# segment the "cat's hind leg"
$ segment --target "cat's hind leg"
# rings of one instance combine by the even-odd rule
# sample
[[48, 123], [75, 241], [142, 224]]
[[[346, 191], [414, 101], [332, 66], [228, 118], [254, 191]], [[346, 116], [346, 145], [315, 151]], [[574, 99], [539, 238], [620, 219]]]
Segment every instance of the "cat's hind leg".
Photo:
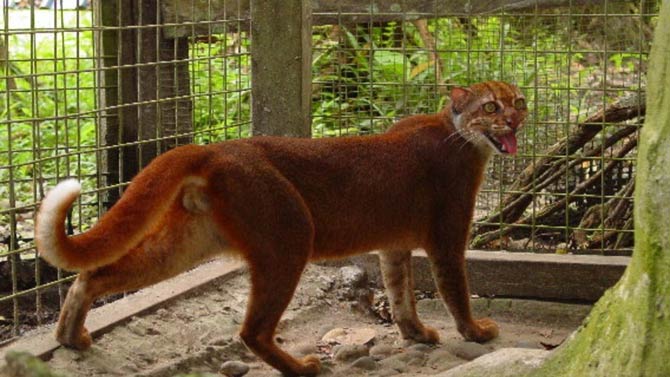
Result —
[[411, 261], [411, 251], [384, 251], [380, 253], [380, 265], [384, 282], [391, 307], [394, 320], [398, 326], [403, 338], [412, 340], [423, 343], [436, 343], [440, 340], [437, 330], [423, 324], [418, 317], [416, 310], [416, 302], [414, 294], [412, 266]]
[[81, 350], [89, 348], [91, 344], [91, 337], [84, 324], [88, 312], [92, 304], [97, 298], [112, 294], [137, 290], [159, 282], [176, 275], [211, 257], [227, 246], [218, 234], [215, 226], [206, 216], [192, 216], [178, 207], [169, 214], [172, 221], [164, 224], [159, 231], [147, 236], [140, 245], [114, 263], [99, 268], [95, 270], [81, 272], [69, 290], [61, 310], [56, 332], [56, 338], [62, 345]]
[[62, 345], [80, 350], [88, 349], [92, 345], [92, 340], [90, 334], [84, 326], [86, 316], [95, 298], [89, 288], [89, 281], [90, 273], [86, 272], [82, 272], [73, 283], [68, 292], [65, 300], [62, 306], [56, 331], [56, 339]]
[[291, 252], [292, 256], [278, 260], [271, 258], [255, 258], [249, 264], [252, 284], [249, 301], [243, 326], [240, 335], [245, 344], [258, 356], [272, 366], [288, 376], [309, 376], [316, 375], [320, 369], [320, 360], [314, 355], [306, 356], [300, 360], [296, 359], [278, 347], [274, 339], [275, 329], [284, 311], [290, 302], [307, 260], [306, 255], [303, 261], [297, 260], [295, 250]]

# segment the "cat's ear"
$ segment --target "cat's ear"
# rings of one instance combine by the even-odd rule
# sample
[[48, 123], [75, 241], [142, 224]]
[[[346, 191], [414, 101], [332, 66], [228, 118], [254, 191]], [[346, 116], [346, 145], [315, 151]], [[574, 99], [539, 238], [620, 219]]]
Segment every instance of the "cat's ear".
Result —
[[450, 94], [452, 111], [457, 114], [461, 113], [465, 108], [466, 104], [472, 93], [469, 89], [462, 87], [453, 87]]

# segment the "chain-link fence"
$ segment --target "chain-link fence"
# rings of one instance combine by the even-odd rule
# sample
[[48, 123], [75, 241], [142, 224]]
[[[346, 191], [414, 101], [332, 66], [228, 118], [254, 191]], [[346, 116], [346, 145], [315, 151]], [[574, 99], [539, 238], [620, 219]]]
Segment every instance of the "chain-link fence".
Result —
[[[315, 138], [383, 132], [395, 119], [411, 114], [440, 111], [452, 86], [493, 79], [506, 80], [520, 85], [530, 103], [530, 116], [520, 137], [518, 156], [494, 159], [478, 203], [472, 248], [560, 252], [629, 253], [633, 246], [632, 203], [637, 135], [644, 118], [645, 70], [658, 1], [537, 1], [459, 2], [406, 0], [402, 2], [313, 1], [312, 58], [312, 133]], [[2, 27], [0, 31], [0, 237], [0, 341], [19, 335], [24, 329], [54, 320], [71, 276], [48, 265], [37, 257], [33, 242], [34, 213], [48, 188], [67, 176], [83, 181], [84, 193], [67, 219], [70, 233], [88, 229], [119, 195], [132, 176], [156, 155], [178, 144], [214, 142], [251, 135], [251, 25], [249, 0], [208, 0], [172, 1], [142, 0], [86, 1], [44, 0], [40, 2], [2, 0]]]

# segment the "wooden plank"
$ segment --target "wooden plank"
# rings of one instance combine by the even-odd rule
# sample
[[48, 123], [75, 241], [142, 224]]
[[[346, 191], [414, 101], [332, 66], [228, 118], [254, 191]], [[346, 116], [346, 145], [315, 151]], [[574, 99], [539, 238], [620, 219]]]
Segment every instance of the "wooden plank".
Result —
[[[389, 1], [379, 0], [371, 1], [349, 0], [313, 0], [310, 2], [314, 13], [313, 24], [318, 25], [343, 23], [347, 24], [377, 22], [399, 21], [450, 16], [463, 16], [489, 14], [503, 11], [510, 12], [532, 12], [539, 9], [570, 6], [575, 7], [585, 5], [602, 5], [603, 1], [591, 0], [483, 0], [479, 1], [463, 0], [401, 0]], [[161, 4], [164, 24], [175, 24], [175, 26], [165, 29], [166, 36], [173, 37], [213, 33], [223, 33], [241, 28], [247, 30], [250, 17], [250, 8], [249, 1], [241, 0], [192, 0], [187, 2], [178, 0], [163, 0]], [[296, 2], [286, 2], [282, 4], [270, 0], [278, 13], [284, 7]], [[188, 25], [179, 26], [180, 22]]]
[[309, 1], [251, 0], [251, 16], [257, 21], [252, 24], [252, 131], [253, 135], [273, 135], [307, 137], [311, 136], [311, 35], [310, 10]]
[[[90, 311], [86, 321], [87, 328], [93, 337], [98, 337], [118, 325], [124, 323], [133, 317], [164, 305], [215, 281], [225, 280], [236, 276], [241, 270], [242, 262], [220, 259], [202, 265], [188, 272], [139, 291], [124, 298]], [[0, 371], [4, 367], [5, 355], [10, 351], [24, 351], [46, 360], [60, 345], [54, 338], [54, 325], [37, 328], [34, 332], [25, 334], [16, 341], [0, 349]]]

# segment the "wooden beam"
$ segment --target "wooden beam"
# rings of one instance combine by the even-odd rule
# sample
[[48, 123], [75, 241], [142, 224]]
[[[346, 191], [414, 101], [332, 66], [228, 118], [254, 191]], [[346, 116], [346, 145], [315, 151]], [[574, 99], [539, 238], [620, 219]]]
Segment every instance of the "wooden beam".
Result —
[[252, 135], [276, 135], [302, 137], [309, 137], [311, 133], [310, 107], [311, 103], [311, 36], [310, 7], [307, 1], [257, 0], [251, 0], [252, 30], [251, 58], [252, 64]]
[[[602, 5], [603, 1], [591, 0], [483, 0], [479, 1], [463, 0], [395, 0], [391, 1], [329, 0], [310, 0], [311, 6], [314, 14], [312, 22], [315, 25], [336, 24], [340, 23], [349, 24], [375, 22], [402, 21], [439, 17], [479, 15], [506, 12], [532, 12], [541, 9], [572, 6], [576, 7], [586, 5]], [[162, 0], [161, 5], [164, 24], [175, 24], [175, 26], [165, 29], [165, 36], [174, 37], [213, 33], [222, 33], [240, 28], [247, 29], [250, 16], [249, 1], [236, 0], [191, 0], [186, 7], [183, 1], [175, 0]], [[280, 3], [272, 1], [268, 4], [276, 4], [277, 12], [296, 1]], [[183, 26], [177, 25], [186, 22]]]

